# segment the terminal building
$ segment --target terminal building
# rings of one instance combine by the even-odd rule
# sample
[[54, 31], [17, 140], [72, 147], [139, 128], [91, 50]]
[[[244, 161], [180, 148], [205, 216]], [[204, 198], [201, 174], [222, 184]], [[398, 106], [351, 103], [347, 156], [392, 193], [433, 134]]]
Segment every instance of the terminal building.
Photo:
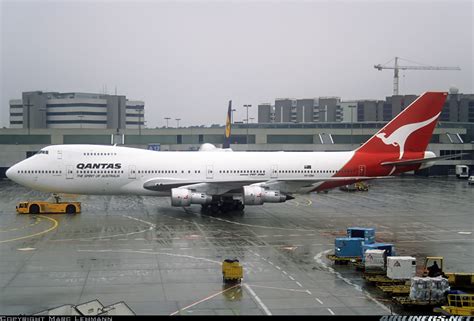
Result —
[[123, 129], [127, 128], [131, 129], [144, 127], [144, 101], [128, 100], [124, 95], [115, 95], [73, 92], [68, 93], [33, 91], [31, 92], [23, 92], [22, 99], [16, 99], [10, 100], [10, 128], [22, 128], [33, 129], [56, 128], [110, 129], [115, 128]]

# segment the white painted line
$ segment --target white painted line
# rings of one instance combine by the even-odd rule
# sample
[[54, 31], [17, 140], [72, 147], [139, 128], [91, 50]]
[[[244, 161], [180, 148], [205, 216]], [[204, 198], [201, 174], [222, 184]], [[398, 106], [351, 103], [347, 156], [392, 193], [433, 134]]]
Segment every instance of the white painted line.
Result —
[[305, 291], [310, 295], [312, 295], [312, 292], [308, 290]]
[[286, 271], [282, 271], [283, 274], [287, 275], [287, 272]]
[[459, 234], [468, 235], [472, 234], [472, 232], [467, 232], [461, 231], [457, 233]]
[[289, 278], [294, 281], [295, 280], [290, 274]]
[[136, 241], [140, 241], [145, 240], [145, 238], [135, 238]]
[[295, 289], [283, 288], [267, 286], [257, 285], [251, 285], [252, 287], [263, 288], [279, 290], [289, 291], [294, 292], [306, 292], [307, 294], [307, 291], [303, 290]]
[[279, 270], [280, 270], [282, 269], [278, 266], [274, 266]]
[[141, 251], [151, 251], [154, 249], [138, 249]]
[[274, 265], [274, 263], [270, 261], [268, 261], [269, 264]]
[[317, 300], [322, 306], [323, 304], [323, 300], [322, 302], [319, 298], [315, 298], [316, 302]]
[[32, 251], [37, 249], [35, 248], [27, 247], [25, 248], [19, 248], [16, 250], [21, 251]]
[[261, 256], [257, 253], [254, 253], [254, 256], [255, 254], [258, 258], [259, 257]]
[[202, 250], [209, 250], [211, 248], [199, 248]]
[[285, 235], [272, 235], [275, 237], [283, 237]]
[[298, 234], [290, 234], [287, 236], [297, 237], [298, 236], [302, 236]]
[[200, 260], [217, 264], [221, 265], [222, 263], [219, 261], [215, 261], [207, 258], [197, 257], [192, 256], [188, 255], [169, 253], [156, 252], [142, 251], [127, 249], [114, 250], [110, 249], [102, 250], [82, 250], [80, 249], [76, 251], [79, 252], [100, 253], [134, 253], [152, 255], [163, 255], [175, 257], [180, 257], [198, 260]]
[[335, 313], [329, 308], [326, 309], [332, 314], [330, 315], [335, 315]]
[[244, 284], [244, 286], [264, 311], [266, 315], [272, 315], [272, 313], [270, 311], [264, 304], [260, 299], [250, 287], [248, 284]]
[[[208, 300], [213, 298], [218, 295], [230, 290], [240, 285], [235, 285], [233, 286], [228, 288], [222, 291], [216, 293], [198, 301], [191, 304], [185, 307], [170, 314], [171, 315], [175, 315], [192, 307]], [[188, 310], [188, 312], [192, 312], [192, 310]]]
[[117, 239], [117, 241], [127, 241], [129, 239]]
[[306, 234], [306, 236], [314, 236], [316, 234], [311, 234], [313, 233], [309, 234]]
[[269, 236], [267, 235], [261, 235], [259, 236], [258, 237], [264, 238]]
[[192, 248], [179, 248], [179, 250], [189, 250]]
[[297, 281], [296, 280], [296, 284], [301, 287], [303, 287], [301, 283]]
[[331, 249], [320, 252], [314, 258], [317, 264], [318, 264], [323, 267], [328, 271], [333, 274], [338, 278], [342, 280], [346, 283], [354, 287], [356, 290], [361, 292], [365, 294], [365, 296], [371, 300], [383, 309], [391, 313], [393, 312], [387, 307], [369, 294], [368, 292], [364, 291], [360, 285], [355, 284], [350, 280], [341, 275], [340, 273], [336, 271], [331, 267], [330, 267], [323, 261], [322, 256], [332, 251]]

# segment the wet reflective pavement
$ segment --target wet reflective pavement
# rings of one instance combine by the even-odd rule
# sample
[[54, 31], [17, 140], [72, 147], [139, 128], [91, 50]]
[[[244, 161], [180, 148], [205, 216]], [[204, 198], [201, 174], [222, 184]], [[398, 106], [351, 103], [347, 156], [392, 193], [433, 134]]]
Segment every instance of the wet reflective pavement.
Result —
[[[417, 178], [408, 177], [371, 182], [370, 191], [349, 193], [333, 190], [328, 193], [304, 195], [283, 204], [266, 204], [262, 206], [247, 206], [244, 214], [233, 213], [216, 216], [201, 215], [199, 205], [184, 209], [170, 207], [168, 198], [128, 196], [70, 196], [66, 199], [81, 200], [83, 213], [76, 215], [15, 215], [15, 206], [18, 201], [47, 199], [50, 195], [32, 191], [8, 181], [0, 181], [0, 310], [2, 314], [30, 314], [65, 304], [77, 304], [96, 299], [107, 305], [123, 300], [138, 314], [230, 314], [256, 315], [265, 314], [316, 314], [320, 315], [343, 314], [389, 314], [392, 307], [382, 294], [365, 285], [359, 272], [348, 266], [333, 266], [324, 256], [333, 250], [334, 238], [345, 234], [345, 228], [352, 226], [376, 227], [376, 241], [395, 243], [397, 254], [416, 256], [420, 267], [424, 256], [445, 256], [445, 271], [472, 272], [474, 268], [472, 201], [474, 197], [474, 187], [468, 186], [466, 181], [452, 178]], [[220, 264], [225, 258], [238, 258], [244, 267], [244, 279], [241, 285], [223, 285]]]

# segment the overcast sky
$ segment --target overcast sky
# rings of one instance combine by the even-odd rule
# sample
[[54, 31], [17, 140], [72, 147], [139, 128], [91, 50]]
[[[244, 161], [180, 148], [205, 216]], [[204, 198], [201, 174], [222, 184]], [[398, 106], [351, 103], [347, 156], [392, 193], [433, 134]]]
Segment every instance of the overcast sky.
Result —
[[323, 96], [338, 96], [344, 99], [382, 99], [392, 93], [393, 70], [376, 71], [372, 65], [386, 62], [396, 56], [431, 65], [461, 67], [462, 71], [405, 71], [400, 77], [400, 93], [417, 94], [427, 90], [447, 90], [454, 85], [464, 93], [473, 93], [473, 1], [338, 1], [156, 1], [152, 2], [84, 1], [1, 1], [1, 101], [0, 126], [9, 126], [9, 99], [21, 98], [21, 92], [32, 90], [57, 91], [102, 92], [105, 84], [110, 94], [117, 91], [130, 99], [145, 100], [147, 126], [152, 127], [165, 125], [164, 117], [181, 118], [180, 125], [224, 123], [228, 100], [232, 99], [236, 109], [235, 120], [239, 121], [246, 117], [242, 104], [251, 104], [250, 117], [257, 117], [257, 105], [280, 97], [303, 98]]

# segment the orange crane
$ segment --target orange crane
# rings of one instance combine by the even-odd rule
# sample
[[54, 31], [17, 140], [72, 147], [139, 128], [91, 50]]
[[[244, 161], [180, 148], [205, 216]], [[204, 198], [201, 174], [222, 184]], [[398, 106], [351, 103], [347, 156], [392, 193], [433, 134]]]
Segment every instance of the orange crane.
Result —
[[393, 95], [399, 95], [399, 70], [461, 70], [460, 67], [444, 67], [424, 65], [413, 66], [401, 65], [398, 64], [399, 59], [411, 62], [407, 59], [403, 59], [399, 57], [395, 57], [393, 66], [387, 66], [387, 64], [393, 60], [393, 59], [383, 65], [381, 64], [374, 65], [374, 68], [380, 71], [383, 69], [394, 69], [393, 91]]

